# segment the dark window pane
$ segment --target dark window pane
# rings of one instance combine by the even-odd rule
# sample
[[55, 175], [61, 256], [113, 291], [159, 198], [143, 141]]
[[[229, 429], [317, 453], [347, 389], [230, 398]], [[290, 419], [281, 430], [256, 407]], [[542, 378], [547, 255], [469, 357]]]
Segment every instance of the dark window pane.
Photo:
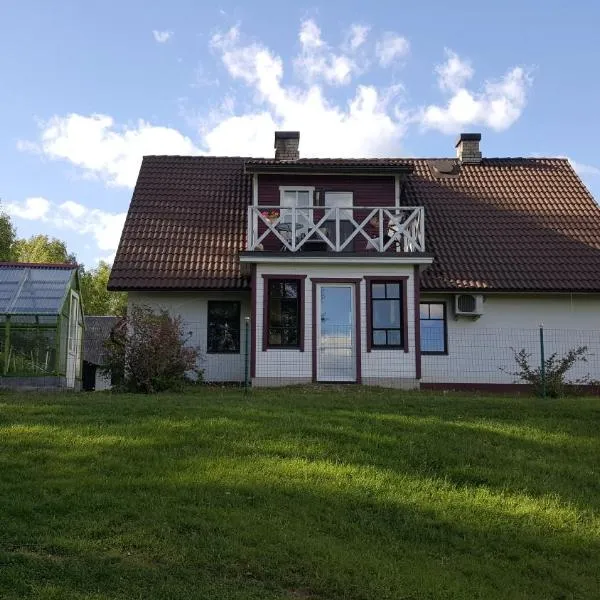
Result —
[[444, 319], [444, 305], [440, 303], [429, 303], [430, 317], [432, 319]]
[[388, 330], [387, 335], [387, 341], [388, 345], [392, 345], [397, 346], [401, 345], [401, 334], [400, 330]]
[[298, 294], [298, 281], [289, 281], [284, 283], [284, 297], [289, 298], [297, 298]]
[[386, 288], [387, 298], [400, 298], [400, 284], [398, 283], [388, 283], [387, 285], [386, 283]]
[[422, 352], [445, 352], [445, 336], [444, 332], [445, 326], [444, 321], [440, 320], [423, 320], [421, 323], [421, 348]]
[[269, 296], [269, 313], [267, 317], [268, 325], [268, 346], [279, 346], [298, 347], [300, 342], [300, 317], [299, 292], [301, 283], [296, 280], [270, 280], [268, 288]]
[[207, 352], [212, 353], [237, 353], [240, 349], [240, 302], [230, 301], [208, 301], [207, 332]]
[[374, 330], [373, 333], [373, 345], [386, 345], [386, 331], [384, 330]]
[[385, 298], [385, 284], [379, 284], [373, 283], [372, 286], [372, 297], [375, 298]]
[[373, 300], [373, 328], [393, 328], [400, 327], [400, 300]]

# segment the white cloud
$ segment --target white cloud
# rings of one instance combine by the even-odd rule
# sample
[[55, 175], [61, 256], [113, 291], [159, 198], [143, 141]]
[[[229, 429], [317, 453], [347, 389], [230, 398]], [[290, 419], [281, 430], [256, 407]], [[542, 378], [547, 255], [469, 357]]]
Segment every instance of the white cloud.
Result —
[[63, 117], [55, 116], [42, 125], [42, 131], [39, 143], [20, 142], [17, 147], [30, 151], [34, 149], [52, 159], [61, 159], [69, 161], [81, 169], [86, 177], [100, 177], [110, 185], [117, 186], [134, 187], [142, 157], [151, 154], [198, 154], [199, 150], [190, 139], [175, 129], [152, 125], [140, 119], [134, 126], [117, 127], [111, 116], [95, 114], [86, 116], [73, 113]]
[[591, 176], [600, 176], [600, 168], [595, 166], [581, 163], [565, 156], [569, 160], [574, 169], [580, 177]]
[[28, 220], [37, 220], [46, 218], [51, 206], [49, 201], [42, 197], [32, 197], [27, 199], [21, 204], [10, 202], [5, 204], [5, 207], [8, 214], [12, 216]]
[[154, 39], [158, 43], [165, 43], [171, 39], [173, 35], [173, 31], [167, 30], [159, 31], [161, 30], [154, 30], [152, 31]]
[[450, 50], [446, 50], [447, 58], [446, 62], [436, 67], [439, 88], [452, 94], [445, 106], [432, 105], [425, 107], [420, 116], [420, 121], [425, 128], [436, 129], [444, 133], [455, 133], [466, 127], [475, 125], [486, 126], [498, 131], [507, 129], [519, 118], [526, 104], [527, 92], [532, 80], [523, 67], [514, 67], [498, 80], [485, 82], [482, 91], [474, 92], [464, 87], [467, 80], [473, 76], [473, 71], [469, 63], [461, 60], [459, 56]]
[[[407, 116], [395, 102], [401, 88], [397, 86], [379, 89], [373, 86], [359, 85], [346, 104], [333, 104], [326, 98], [322, 87], [314, 82], [302, 88], [282, 84], [284, 71], [282, 59], [267, 48], [257, 43], [242, 44], [239, 28], [235, 27], [226, 32], [213, 36], [211, 43], [231, 77], [244, 83], [255, 92], [255, 110], [241, 115], [231, 115], [205, 132], [203, 141], [211, 154], [231, 153], [231, 140], [235, 139], [236, 154], [272, 156], [273, 133], [275, 129], [296, 129], [301, 131], [301, 151], [304, 156], [372, 156], [398, 153], [400, 140], [405, 130]], [[299, 33], [304, 47], [321, 51], [326, 47], [318, 29], [305, 21]]]
[[[321, 30], [313, 20], [307, 19], [301, 25], [299, 36], [301, 51], [294, 61], [294, 65], [297, 72], [304, 81], [310, 83], [321, 79], [332, 85], [342, 85], [350, 83], [353, 74], [360, 72], [360, 68], [351, 56], [343, 53], [336, 53], [331, 48], [321, 37]], [[357, 48], [362, 43], [361, 36], [366, 39], [366, 32], [359, 31], [351, 34], [350, 44], [355, 43]]]
[[42, 222], [60, 229], [74, 231], [82, 235], [94, 237], [100, 250], [114, 252], [117, 247], [125, 219], [126, 213], [111, 213], [95, 208], [91, 209], [73, 201], [67, 201], [60, 204], [54, 203], [44, 198], [39, 197], [35, 198], [28, 198], [21, 202], [10, 202], [5, 205], [7, 213], [13, 217]]
[[441, 90], [453, 92], [457, 91], [473, 76], [474, 72], [469, 61], [462, 60], [456, 53], [449, 49], [444, 49], [447, 57], [446, 62], [436, 66], [435, 71], [438, 75], [438, 84]]
[[[345, 92], [336, 89], [335, 101], [328, 93], [328, 86], [348, 81], [358, 72], [355, 60], [367, 59], [364, 38], [367, 34], [363, 29], [349, 29], [339, 52], [331, 49], [314, 20], [301, 23], [299, 35], [302, 52], [296, 59], [296, 71], [301, 60], [302, 83], [288, 83], [289, 76], [281, 56], [257, 41], [246, 41], [238, 26], [216, 33], [210, 40], [211, 49], [235, 86], [229, 87], [222, 103], [201, 112], [192, 111], [187, 125], [197, 131], [197, 139], [192, 139], [176, 129], [154, 125], [143, 120], [127, 125], [116, 124], [111, 116], [70, 114], [57, 116], [42, 124], [39, 141], [18, 143], [22, 150], [35, 151], [51, 159], [68, 161], [77, 166], [86, 177], [95, 177], [109, 185], [131, 187], [135, 184], [142, 155], [154, 154], [272, 156], [274, 129], [301, 130], [301, 155], [318, 157], [395, 156], [402, 155], [401, 142], [409, 124], [417, 122], [426, 127], [452, 133], [468, 125], [481, 124], [497, 129], [506, 128], [519, 117], [525, 104], [529, 79], [522, 67], [515, 67], [498, 81], [486, 83], [482, 91], [475, 93], [463, 87], [472, 75], [469, 63], [448, 50], [445, 63], [438, 67], [438, 82], [451, 96], [446, 107], [433, 105], [421, 109], [407, 108], [403, 102], [403, 86], [399, 83], [385, 87], [365, 84], [345, 87]], [[396, 60], [408, 52], [408, 42], [394, 33], [380, 38], [379, 60]], [[332, 59], [336, 56], [344, 57], [353, 64], [346, 69]], [[358, 45], [355, 53], [351, 51], [352, 40]]]
[[393, 32], [386, 32], [376, 44], [376, 55], [382, 67], [389, 67], [391, 64], [404, 58], [408, 55], [410, 49], [410, 45], [407, 39]]
[[365, 43], [367, 39], [370, 27], [365, 25], [359, 24], [353, 24], [350, 28], [348, 34], [348, 38], [347, 45], [351, 51], [355, 51]]

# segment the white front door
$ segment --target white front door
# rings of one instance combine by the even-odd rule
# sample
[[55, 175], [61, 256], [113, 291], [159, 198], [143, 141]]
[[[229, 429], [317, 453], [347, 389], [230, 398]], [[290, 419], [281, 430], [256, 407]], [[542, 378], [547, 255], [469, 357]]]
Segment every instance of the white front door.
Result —
[[74, 388], [76, 376], [78, 373], [80, 360], [82, 327], [81, 322], [81, 317], [79, 297], [76, 293], [72, 291], [69, 314], [67, 349], [66, 378], [66, 384], [68, 388]]
[[356, 369], [355, 310], [355, 296], [354, 283], [319, 283], [317, 290], [317, 306], [315, 307], [317, 320], [316, 335], [316, 350], [317, 380], [323, 382], [355, 382], [357, 376]]

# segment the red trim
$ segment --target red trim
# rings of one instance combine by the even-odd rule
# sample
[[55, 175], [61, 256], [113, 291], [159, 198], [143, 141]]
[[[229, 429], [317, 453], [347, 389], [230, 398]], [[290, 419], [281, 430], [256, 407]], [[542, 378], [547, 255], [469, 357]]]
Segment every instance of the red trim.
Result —
[[354, 285], [355, 297], [355, 340], [356, 358], [355, 363], [356, 383], [362, 383], [362, 366], [361, 355], [362, 351], [361, 338], [361, 315], [360, 290], [361, 278], [311, 278], [312, 286], [312, 376], [313, 382], [317, 382], [317, 334], [316, 294], [317, 284], [338, 283], [348, 283]]
[[[290, 274], [263, 274], [263, 329], [262, 350], [263, 352], [269, 349], [268, 342], [268, 326], [269, 304], [268, 284], [270, 280], [293, 280], [304, 281], [308, 275]], [[299, 310], [299, 345], [298, 349], [304, 353], [305, 325], [305, 284], [301, 283], [298, 287], [299, 296], [298, 300]], [[281, 347], [275, 346], [271, 349], [278, 349]]]
[[407, 286], [408, 276], [365, 276], [366, 288], [366, 305], [367, 327], [367, 352], [373, 351], [372, 340], [372, 319], [371, 302], [372, 298], [371, 289], [371, 282], [397, 282], [401, 283], [402, 295], [402, 319], [403, 341], [403, 345], [399, 350], [403, 348], [405, 353], [409, 353], [408, 319]]
[[[420, 383], [420, 390], [445, 391], [480, 392], [499, 394], [518, 394], [535, 395], [534, 387], [529, 384], [503, 384], [499, 383], [495, 384], [485, 383], [462, 383]], [[577, 390], [584, 390], [587, 394], [600, 396], [600, 387], [595, 385], [571, 386], [566, 385], [567, 390], [571, 387]]]
[[312, 370], [312, 379], [313, 383], [317, 383], [317, 364], [316, 360], [317, 346], [317, 338], [316, 311], [316, 291], [317, 287], [313, 279], [312, 282], [312, 303], [311, 307], [312, 319], [312, 324], [311, 328], [312, 334], [312, 349], [311, 347], [312, 354], [311, 358]]
[[530, 395], [534, 393], [533, 387], [528, 384], [503, 384], [499, 383], [495, 384], [485, 383], [420, 383], [420, 390], [450, 391], [485, 392], [491, 393], [522, 394]]
[[419, 266], [415, 264], [414, 269], [413, 285], [414, 289], [414, 322], [415, 332], [414, 336], [415, 340], [415, 376], [418, 381], [422, 376], [421, 342], [420, 344], [420, 275]]
[[256, 360], [257, 350], [256, 346], [257, 338], [257, 283], [256, 270], [257, 272], [256, 264], [252, 264], [251, 269], [251, 281], [252, 285], [251, 292], [251, 367], [251, 378], [256, 378]]

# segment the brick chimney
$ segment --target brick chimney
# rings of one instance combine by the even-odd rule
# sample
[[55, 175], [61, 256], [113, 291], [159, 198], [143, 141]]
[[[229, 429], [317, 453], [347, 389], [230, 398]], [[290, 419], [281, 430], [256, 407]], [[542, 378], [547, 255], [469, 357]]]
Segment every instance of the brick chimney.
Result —
[[461, 163], [466, 164], [479, 164], [482, 160], [482, 155], [479, 144], [481, 139], [481, 133], [461, 133], [456, 144], [457, 156]]
[[288, 160], [290, 161], [299, 159], [299, 141], [300, 133], [297, 131], [276, 131], [274, 143], [275, 151], [275, 160]]

